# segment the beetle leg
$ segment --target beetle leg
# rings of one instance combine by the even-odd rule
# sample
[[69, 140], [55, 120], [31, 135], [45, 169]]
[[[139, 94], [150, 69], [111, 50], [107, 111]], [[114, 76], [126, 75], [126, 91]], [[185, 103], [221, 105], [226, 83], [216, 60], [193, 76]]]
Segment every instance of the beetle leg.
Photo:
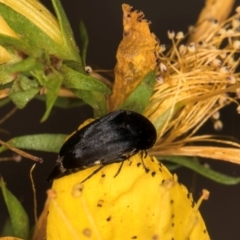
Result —
[[101, 165], [100, 167], [95, 170], [86, 178], [82, 181], [80, 182], [83, 183], [87, 180], [89, 179], [103, 168], [105, 165]]
[[149, 171], [149, 170], [144, 163], [143, 158], [146, 158], [147, 156], [147, 152], [145, 151], [141, 151], [141, 160], [143, 165], [143, 169], [144, 168], [146, 173], [150, 172]]

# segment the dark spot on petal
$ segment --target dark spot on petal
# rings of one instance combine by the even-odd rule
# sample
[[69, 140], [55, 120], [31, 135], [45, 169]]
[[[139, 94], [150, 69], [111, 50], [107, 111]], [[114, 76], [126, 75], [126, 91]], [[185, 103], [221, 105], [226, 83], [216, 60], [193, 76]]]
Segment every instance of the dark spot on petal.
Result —
[[160, 239], [158, 235], [156, 234], [152, 236], [152, 240], [159, 240]]
[[102, 207], [102, 205], [98, 203], [97, 205], [98, 207]]
[[171, 226], [174, 227], [174, 223], [172, 223]]
[[104, 174], [102, 174], [101, 177], [103, 178], [107, 175]]
[[153, 172], [151, 174], [153, 178], [156, 174], [156, 172]]
[[160, 168], [159, 167], [159, 171], [162, 172], [162, 169]]
[[173, 204], [174, 202], [174, 200], [172, 200], [171, 199], [170, 204]]
[[131, 239], [137, 239], [137, 236], [132, 236]]
[[137, 163], [137, 167], [141, 166], [141, 163]]
[[110, 216], [105, 220], [110, 221], [111, 220], [111, 216]]
[[193, 208], [195, 206], [195, 202], [193, 200], [192, 203], [191, 207]]

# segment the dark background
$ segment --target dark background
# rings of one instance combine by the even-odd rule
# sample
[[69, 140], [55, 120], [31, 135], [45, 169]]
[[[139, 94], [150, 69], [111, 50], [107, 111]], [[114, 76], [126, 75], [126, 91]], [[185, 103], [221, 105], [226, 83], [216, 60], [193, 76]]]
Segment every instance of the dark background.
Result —
[[[146, 18], [152, 21], [151, 29], [158, 37], [162, 43], [169, 43], [167, 36], [167, 30], [183, 31], [186, 32], [189, 25], [193, 25], [196, 22], [198, 14], [204, 5], [205, 0], [161, 0], [163, 1], [151, 0], [146, 1], [130, 0], [127, 2], [123, 2], [119, 0], [92, 1], [86, 0], [62, 0], [65, 9], [75, 33], [77, 43], [78, 41], [78, 26], [80, 20], [83, 20], [87, 28], [89, 36], [89, 46], [87, 60], [88, 65], [96, 65], [104, 69], [113, 69], [115, 62], [115, 54], [119, 43], [122, 37], [122, 18], [121, 3], [128, 3], [136, 9], [144, 11]], [[232, 186], [226, 186], [213, 182], [198, 175], [187, 169], [181, 169], [177, 171], [179, 177], [179, 181], [185, 184], [194, 194], [195, 200], [199, 197], [203, 188], [207, 189], [211, 192], [210, 199], [202, 204], [201, 211], [209, 232], [212, 239], [217, 240], [240, 240], [240, 185]], [[43, 102], [35, 101], [31, 101], [26, 108], [18, 112], [6, 122], [1, 125], [0, 128], [9, 131], [8, 135], [4, 134], [0, 132], [0, 139], [7, 140], [15, 136], [37, 133], [71, 133], [85, 119], [92, 116], [91, 108], [78, 108], [67, 110], [63, 110], [55, 107], [48, 120], [44, 123], [39, 122], [44, 112], [45, 107]], [[7, 162], [0, 162], [0, 172], [7, 183], [8, 188], [20, 199], [30, 215], [31, 221], [33, 221], [33, 200], [31, 187], [29, 177], [29, 171], [32, 165], [31, 161], [24, 159], [21, 163]], [[44, 163], [37, 166], [33, 173], [36, 185], [38, 202], [38, 211], [40, 212], [46, 197], [45, 191], [51, 186], [45, 180], [56, 160], [56, 154], [37, 153], [33, 153], [44, 158]], [[236, 112], [236, 106], [230, 106], [221, 111], [221, 118], [224, 124], [224, 129], [220, 132], [223, 134], [240, 138], [239, 117]], [[213, 168], [232, 176], [240, 176], [240, 166], [213, 160], [208, 162]], [[0, 227], [3, 224], [7, 216], [7, 211], [0, 194]], [[215, 133], [210, 122], [208, 122], [201, 131], [207, 133]], [[0, 119], [13, 107], [13, 104], [9, 104], [1, 109]], [[49, 0], [42, 1], [52, 10]], [[236, 1], [240, 4], [240, 0]]]

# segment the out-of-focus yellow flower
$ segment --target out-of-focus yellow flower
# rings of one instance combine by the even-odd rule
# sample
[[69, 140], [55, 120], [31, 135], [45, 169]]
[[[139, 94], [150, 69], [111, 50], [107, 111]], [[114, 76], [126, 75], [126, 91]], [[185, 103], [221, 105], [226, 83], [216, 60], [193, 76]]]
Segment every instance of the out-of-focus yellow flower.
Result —
[[201, 200], [197, 204], [193, 201], [192, 196], [183, 185], [179, 184], [176, 175], [172, 175], [156, 158], [148, 156], [143, 160], [148, 170], [147, 174], [142, 164], [142, 155], [138, 154], [125, 161], [120, 173], [115, 177], [120, 165], [119, 163], [108, 165], [99, 172], [82, 184], [80, 182], [92, 173], [98, 166], [86, 169], [54, 181], [51, 193], [47, 229], [47, 240], [64, 239], [102, 239], [106, 240], [129, 239], [183, 239], [210, 240], [203, 220], [198, 210]]
[[[18, 36], [8, 25], [4, 19], [0, 16], [0, 34], [4, 34], [12, 37], [18, 38]], [[12, 56], [4, 47], [0, 46], [0, 64], [1, 64], [11, 61], [13, 57]]]
[[[40, 1], [34, 0], [19, 0], [15, 1], [9, 0], [0, 0], [0, 3], [2, 3], [6, 5], [14, 10], [24, 16], [37, 26], [43, 31], [58, 44], [62, 44], [63, 41], [60, 29], [60, 27], [56, 19], [50, 12], [50, 11], [43, 6]], [[2, 28], [2, 25], [0, 25], [0, 28]]]

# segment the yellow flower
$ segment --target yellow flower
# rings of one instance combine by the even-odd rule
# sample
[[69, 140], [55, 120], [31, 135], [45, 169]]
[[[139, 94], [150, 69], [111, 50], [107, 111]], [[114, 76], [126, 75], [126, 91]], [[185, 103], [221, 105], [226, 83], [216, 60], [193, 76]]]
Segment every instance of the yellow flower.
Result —
[[[19, 0], [15, 1], [9, 0], [0, 0], [0, 3], [2, 3], [24, 16], [43, 31], [53, 40], [57, 43], [60, 44], [63, 42], [59, 24], [58, 23], [55, 18], [50, 12], [50, 11], [43, 6], [40, 1], [34, 0]], [[1, 27], [2, 29], [2, 25], [0, 25]]]
[[98, 166], [86, 169], [54, 181], [51, 193], [47, 229], [47, 239], [102, 239], [106, 240], [129, 239], [194, 239], [198, 240], [202, 239], [206, 240], [210, 239], [203, 220], [198, 210], [201, 201], [197, 204], [194, 203], [191, 195], [184, 186], [178, 183], [177, 176], [170, 173], [156, 158], [148, 156], [143, 159], [144, 163], [149, 171], [146, 173], [142, 164], [142, 155], [138, 154], [125, 161], [120, 173], [115, 177], [120, 165], [117, 163], [106, 166], [99, 172], [82, 184], [80, 182], [92, 173]]
[[[143, 13], [135, 12], [127, 5], [123, 4], [124, 18], [124, 38], [119, 47], [117, 55], [118, 62], [115, 68], [115, 75], [116, 81], [113, 86], [113, 94], [109, 100], [110, 110], [119, 108], [148, 72], [155, 68], [158, 70], [156, 83], [153, 94], [144, 113], [154, 124], [158, 132], [158, 141], [150, 153], [157, 156], [176, 155], [209, 157], [240, 163], [239, 145], [235, 142], [220, 140], [211, 135], [195, 136], [198, 129], [211, 117], [214, 122], [214, 126], [218, 129], [222, 127], [218, 111], [223, 107], [236, 100], [239, 95], [240, 83], [239, 74], [235, 72], [240, 62], [233, 57], [239, 52], [240, 46], [238, 28], [239, 11], [226, 21], [226, 13], [220, 10], [231, 8], [232, 1], [208, 1], [199, 21], [207, 21], [203, 25], [199, 24], [190, 33], [189, 42], [185, 44], [180, 43], [185, 36], [181, 33], [168, 32], [173, 45], [170, 51], [164, 53], [164, 47], [157, 44], [155, 36], [148, 31], [147, 21], [142, 19]], [[191, 195], [187, 192], [186, 188], [178, 183], [176, 175], [171, 175], [167, 169], [153, 157], [138, 154], [125, 161], [122, 169], [118, 176], [114, 177], [118, 170], [119, 164], [113, 164], [106, 166], [99, 172], [82, 184], [81, 181], [91, 174], [97, 167], [89, 168], [54, 181], [51, 194], [48, 220], [47, 239], [80, 239], [84, 238], [97, 239], [210, 239], [203, 220], [198, 210], [202, 200], [208, 193], [204, 192], [202, 198], [195, 205]], [[191, 143], [214, 142], [227, 144], [229, 148], [198, 146], [190, 146]], [[140, 40], [140, 48], [135, 38], [138, 34], [147, 38], [146, 42]], [[205, 34], [198, 34], [210, 25], [211, 31]], [[146, 64], [142, 61], [144, 55], [150, 60]], [[142, 165], [142, 160], [149, 171], [146, 173]], [[233, 91], [236, 95], [226, 95]], [[216, 8], [220, 11], [214, 12]]]

